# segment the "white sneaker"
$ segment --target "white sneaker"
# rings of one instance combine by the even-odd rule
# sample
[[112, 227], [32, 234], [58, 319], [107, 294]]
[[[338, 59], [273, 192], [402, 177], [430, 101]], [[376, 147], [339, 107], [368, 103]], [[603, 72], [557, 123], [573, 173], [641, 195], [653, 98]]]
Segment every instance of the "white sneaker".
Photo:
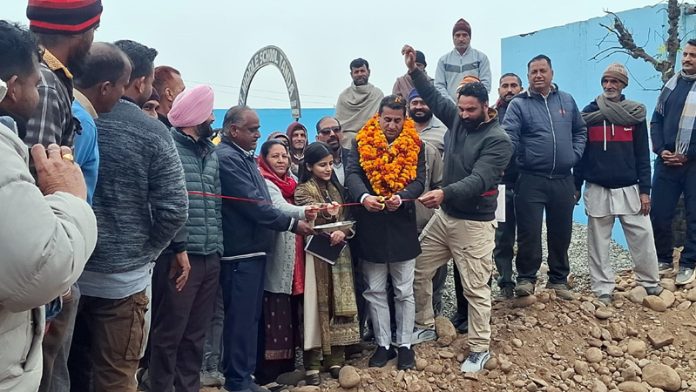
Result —
[[679, 271], [675, 279], [675, 284], [679, 286], [680, 285], [685, 285], [692, 282], [696, 279], [696, 269], [693, 268], [683, 267], [680, 266]]
[[425, 329], [415, 328], [412, 337], [411, 344], [414, 345], [430, 341], [433, 341], [437, 339], [437, 335], [435, 330], [431, 328]]
[[490, 358], [490, 354], [488, 350], [484, 352], [470, 352], [466, 360], [462, 363], [461, 368], [462, 373], [475, 373], [483, 370], [485, 364]]

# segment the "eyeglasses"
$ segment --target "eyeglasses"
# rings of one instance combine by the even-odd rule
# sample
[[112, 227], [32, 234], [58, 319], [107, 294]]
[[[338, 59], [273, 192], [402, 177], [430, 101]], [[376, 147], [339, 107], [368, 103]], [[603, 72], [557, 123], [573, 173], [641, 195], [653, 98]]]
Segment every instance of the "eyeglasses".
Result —
[[336, 127], [324, 128], [319, 130], [318, 132], [323, 135], [326, 136], [330, 135], [333, 132], [335, 134], [342, 132], [342, 128], [339, 126], [334, 126]]

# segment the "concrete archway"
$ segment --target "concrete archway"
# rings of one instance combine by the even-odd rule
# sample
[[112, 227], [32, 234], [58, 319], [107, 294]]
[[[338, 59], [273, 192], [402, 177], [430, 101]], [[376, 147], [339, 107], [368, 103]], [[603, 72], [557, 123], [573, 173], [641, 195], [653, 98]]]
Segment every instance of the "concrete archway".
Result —
[[269, 45], [257, 51], [250, 60], [245, 70], [240, 89], [239, 105], [245, 105], [246, 103], [250, 87], [254, 77], [259, 70], [268, 65], [274, 65], [280, 72], [285, 82], [290, 102], [292, 113], [292, 117], [297, 121], [301, 116], [301, 108], [300, 99], [294, 72], [288, 58], [282, 50], [277, 46]]

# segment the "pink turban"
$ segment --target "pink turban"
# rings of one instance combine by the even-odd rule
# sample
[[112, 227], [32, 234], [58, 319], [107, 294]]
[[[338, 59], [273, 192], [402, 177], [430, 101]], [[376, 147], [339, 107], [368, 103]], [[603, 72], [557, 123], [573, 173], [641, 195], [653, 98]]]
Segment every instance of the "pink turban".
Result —
[[179, 128], [197, 126], [204, 123], [212, 114], [214, 102], [214, 94], [211, 86], [202, 85], [190, 89], [186, 89], [175, 98], [171, 109], [167, 116], [172, 126]]

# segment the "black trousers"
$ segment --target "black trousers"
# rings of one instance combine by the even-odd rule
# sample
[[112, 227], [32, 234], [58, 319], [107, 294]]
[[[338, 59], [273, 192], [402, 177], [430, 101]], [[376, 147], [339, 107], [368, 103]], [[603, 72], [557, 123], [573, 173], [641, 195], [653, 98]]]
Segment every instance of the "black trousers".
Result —
[[259, 323], [262, 313], [263, 284], [266, 260], [266, 256], [256, 256], [237, 261], [221, 261], [220, 283], [222, 287], [225, 316], [223, 327], [223, 352], [222, 359], [223, 373], [225, 377], [225, 389], [232, 392], [246, 390], [253, 381], [251, 377], [255, 371], [257, 359]]
[[176, 262], [174, 254], [168, 253], [158, 259], [154, 268], [152, 292], [153, 303], [152, 324], [150, 337], [151, 347], [149, 367], [151, 390], [156, 391], [198, 392], [200, 388], [200, 371], [203, 358], [203, 350], [207, 330], [212, 318], [216, 297], [220, 272], [220, 264], [219, 255], [215, 254], [206, 256], [188, 255], [191, 268], [188, 280], [182, 291], [178, 292], [175, 286], [175, 279], [169, 276], [171, 264]]
[[499, 276], [497, 281], [498, 287], [514, 287], [515, 283], [513, 279], [513, 269], [514, 245], [516, 237], [516, 217], [514, 201], [514, 186], [510, 185], [506, 185], [505, 192], [505, 222], [499, 222], [495, 237], [496, 246], [493, 252], [493, 256]]
[[692, 268], [696, 265], [696, 162], [689, 161], [686, 165], [679, 167], [671, 167], [664, 165], [661, 159], [656, 159], [652, 188], [652, 202], [651, 217], [654, 233], [655, 245], [659, 262], [672, 264], [673, 260], [674, 241], [672, 228], [672, 224], [679, 197], [683, 192], [686, 215], [686, 237], [683, 251], [681, 253], [680, 266]]
[[569, 271], [568, 249], [570, 244], [572, 231], [572, 216], [575, 203], [574, 193], [575, 189], [572, 174], [562, 178], [549, 178], [541, 175], [522, 173], [518, 179], [515, 188], [515, 208], [517, 217], [518, 253], [516, 259], [517, 275], [517, 282], [527, 281], [536, 282], [537, 274], [542, 262], [542, 247], [541, 240], [542, 224], [545, 212], [546, 217], [549, 275], [549, 283], [556, 284], [566, 284]]

